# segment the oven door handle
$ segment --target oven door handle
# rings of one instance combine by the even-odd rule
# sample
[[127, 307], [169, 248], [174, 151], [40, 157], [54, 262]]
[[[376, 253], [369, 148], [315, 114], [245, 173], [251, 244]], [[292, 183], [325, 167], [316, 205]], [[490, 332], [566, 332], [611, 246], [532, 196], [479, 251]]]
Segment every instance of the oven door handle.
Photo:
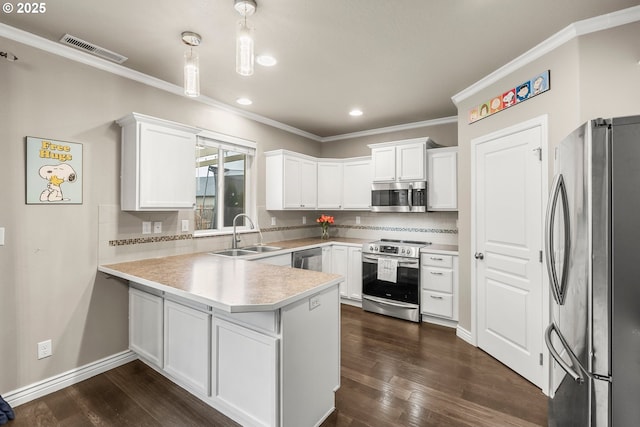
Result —
[[363, 295], [363, 299], [366, 299], [379, 304], [402, 308], [408, 308], [412, 309], [417, 307], [415, 304], [396, 302], [392, 302], [388, 300], [380, 298], [367, 295]]
[[376, 265], [379, 259], [398, 259], [398, 266], [418, 266], [420, 260], [409, 258], [395, 258], [380, 256], [368, 255], [364, 255], [361, 257], [365, 260], [373, 261]]

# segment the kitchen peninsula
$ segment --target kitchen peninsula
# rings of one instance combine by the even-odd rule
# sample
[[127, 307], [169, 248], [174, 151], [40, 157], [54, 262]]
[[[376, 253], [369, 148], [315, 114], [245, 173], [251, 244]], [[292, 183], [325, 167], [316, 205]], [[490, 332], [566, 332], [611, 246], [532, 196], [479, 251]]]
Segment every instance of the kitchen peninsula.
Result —
[[282, 426], [319, 425], [334, 409], [335, 393], [340, 383], [340, 300], [338, 287], [343, 276], [216, 256], [206, 253], [196, 253], [99, 266], [99, 271], [129, 281], [129, 332], [130, 348], [145, 362], [213, 407], [243, 425], [252, 426]]

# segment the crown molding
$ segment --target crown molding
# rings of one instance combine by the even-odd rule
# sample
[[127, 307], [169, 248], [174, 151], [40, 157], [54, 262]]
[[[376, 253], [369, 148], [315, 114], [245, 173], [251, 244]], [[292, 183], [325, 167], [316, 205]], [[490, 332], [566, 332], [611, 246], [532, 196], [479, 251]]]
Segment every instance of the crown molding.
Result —
[[387, 133], [431, 126], [453, 123], [457, 123], [459, 117], [455, 116], [451, 116], [442, 118], [423, 121], [385, 127], [350, 133], [327, 137], [323, 137], [318, 140], [321, 142], [329, 142], [350, 139]]
[[634, 6], [629, 8], [603, 15], [579, 21], [569, 25], [534, 47], [477, 82], [451, 97], [456, 107], [463, 101], [509, 75], [518, 69], [530, 63], [544, 55], [552, 51], [569, 41], [580, 36], [608, 29], [638, 21], [640, 21], [640, 6]]

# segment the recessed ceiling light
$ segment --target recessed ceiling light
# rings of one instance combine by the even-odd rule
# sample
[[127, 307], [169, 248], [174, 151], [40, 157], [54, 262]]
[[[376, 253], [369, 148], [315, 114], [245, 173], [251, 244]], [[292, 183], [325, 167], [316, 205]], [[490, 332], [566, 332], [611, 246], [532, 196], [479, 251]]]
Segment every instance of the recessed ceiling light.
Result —
[[350, 117], [351, 116], [355, 116], [353, 117], [362, 116], [363, 114], [363, 112], [359, 109], [354, 109], [349, 112]]
[[277, 64], [277, 60], [272, 56], [268, 55], [260, 55], [256, 57], [256, 62], [260, 65], [264, 66], [269, 67], [273, 66]]
[[239, 104], [242, 105], [251, 105], [253, 101], [247, 98], [239, 98], [235, 101]]

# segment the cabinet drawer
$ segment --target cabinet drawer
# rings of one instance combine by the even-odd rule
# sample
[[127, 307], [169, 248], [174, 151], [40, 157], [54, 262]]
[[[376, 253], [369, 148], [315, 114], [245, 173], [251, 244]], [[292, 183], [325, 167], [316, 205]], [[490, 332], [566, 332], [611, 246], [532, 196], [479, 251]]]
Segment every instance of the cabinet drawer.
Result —
[[453, 299], [452, 295], [429, 291], [422, 290], [422, 312], [426, 314], [449, 318], [453, 318]]
[[452, 268], [453, 264], [453, 257], [450, 255], [446, 255], [427, 253], [423, 253], [421, 256], [421, 261], [422, 265], [428, 266], [445, 267]]
[[422, 288], [426, 290], [430, 290], [449, 293], [453, 293], [453, 270], [433, 267], [423, 267], [421, 271], [421, 276]]

